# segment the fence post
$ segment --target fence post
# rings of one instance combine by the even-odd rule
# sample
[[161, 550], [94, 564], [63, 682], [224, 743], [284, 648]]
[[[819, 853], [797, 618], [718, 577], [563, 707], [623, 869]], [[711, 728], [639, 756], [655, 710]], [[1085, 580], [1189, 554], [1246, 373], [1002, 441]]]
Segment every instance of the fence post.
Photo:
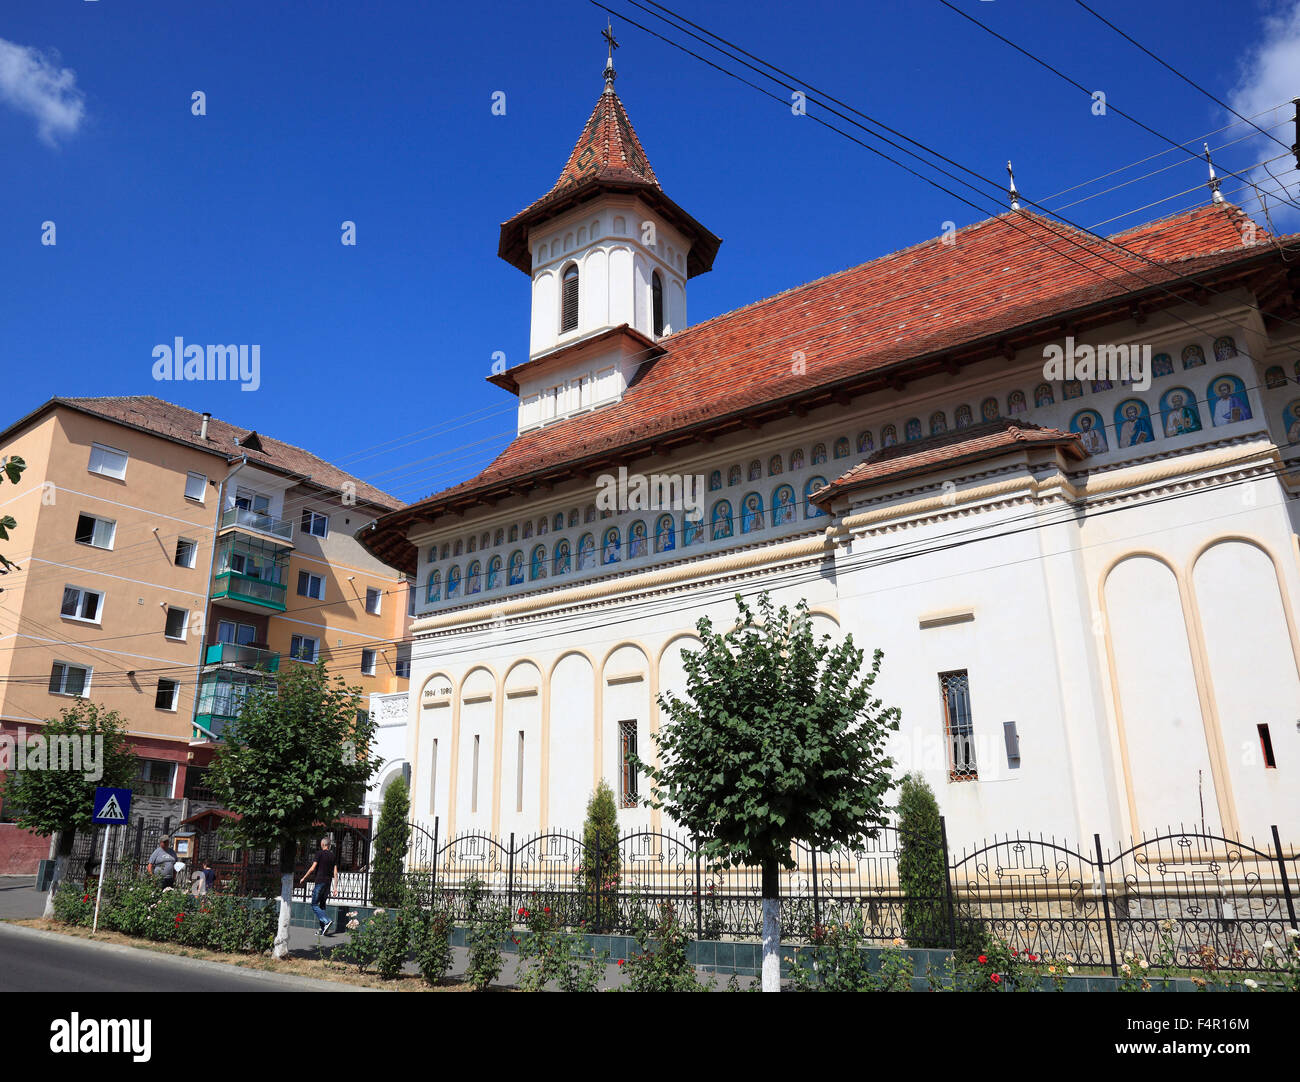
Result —
[[1290, 925], [1292, 929], [1297, 929], [1297, 919], [1293, 896], [1291, 892], [1285, 859], [1277, 826], [1273, 824], [1271, 829]]
[[1118, 969], [1109, 903], [1102, 848], [1099, 834], [1095, 832], [1094, 837], [1096, 857], [1096, 864], [1099, 880], [1110, 958], [1110, 967], [1112, 976], [1118, 977]]
[[512, 830], [509, 837], [508, 885], [507, 900], [507, 909], [512, 915], [515, 911], [514, 898], [514, 878], [515, 856], [515, 834]]
[[949, 948], [956, 952], [957, 946], [955, 915], [955, 909], [952, 885], [952, 869], [950, 864], [945, 817], [940, 816], [940, 825], [942, 856], [945, 872], [945, 894], [949, 928]]
[[819, 879], [815, 846], [810, 847], [814, 916], [814, 927], [821, 925], [820, 914]]
[[136, 823], [136, 834], [133, 859], [131, 863], [137, 866], [137, 871], [139, 865], [143, 846], [144, 818], [139, 816]]
[[439, 854], [439, 817], [435, 817], [433, 832], [433, 838], [431, 866], [431, 885], [430, 903], [431, 907], [435, 904], [436, 898], [436, 884], [437, 862]]
[[702, 892], [701, 860], [698, 848], [696, 848], [695, 857], [695, 899], [697, 940], [703, 940], [702, 917], [702, 911], [704, 903], [704, 898]]

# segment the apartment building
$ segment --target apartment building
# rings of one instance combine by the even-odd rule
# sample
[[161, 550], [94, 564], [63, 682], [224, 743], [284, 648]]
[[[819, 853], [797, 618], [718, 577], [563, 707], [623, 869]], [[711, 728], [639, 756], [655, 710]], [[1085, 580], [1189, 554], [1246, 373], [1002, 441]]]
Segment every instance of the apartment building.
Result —
[[[136, 794], [160, 798], [205, 797], [201, 776], [248, 691], [289, 665], [321, 660], [369, 697], [405, 691], [409, 668], [407, 583], [354, 540], [354, 533], [400, 502], [301, 448], [149, 396], [53, 399], [0, 432], [0, 457], [19, 456], [28, 464], [18, 486], [0, 488], [0, 511], [18, 521], [5, 553], [22, 568], [0, 578], [0, 733], [31, 732], [77, 698], [90, 698], [124, 717], [140, 766]], [[0, 870], [5, 870], [5, 828], [0, 825]]]

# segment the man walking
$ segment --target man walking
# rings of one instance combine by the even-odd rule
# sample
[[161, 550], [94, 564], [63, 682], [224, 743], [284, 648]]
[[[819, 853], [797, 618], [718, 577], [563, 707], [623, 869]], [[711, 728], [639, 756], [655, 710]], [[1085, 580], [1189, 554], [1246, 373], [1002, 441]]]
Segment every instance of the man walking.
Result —
[[300, 882], [301, 886], [314, 876], [314, 884], [312, 898], [312, 908], [319, 922], [318, 935], [328, 935], [334, 923], [324, 908], [328, 900], [332, 886], [336, 883], [338, 875], [338, 866], [337, 855], [332, 851], [330, 837], [325, 837], [320, 840], [320, 847], [314, 855], [312, 863]]
[[165, 888], [174, 886], [175, 878], [175, 866], [178, 860], [178, 856], [172, 848], [169, 836], [164, 836], [159, 839], [158, 845], [149, 858], [147, 868], [149, 875], [157, 875], [161, 877], [162, 886]]

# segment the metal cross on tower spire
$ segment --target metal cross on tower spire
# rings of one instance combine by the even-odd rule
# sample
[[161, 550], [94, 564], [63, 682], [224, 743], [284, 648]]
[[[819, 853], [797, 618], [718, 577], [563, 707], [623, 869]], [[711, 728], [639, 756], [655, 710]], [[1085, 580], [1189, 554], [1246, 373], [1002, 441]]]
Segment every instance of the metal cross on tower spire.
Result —
[[607, 26], [602, 32], [602, 36], [607, 43], [608, 49], [608, 57], [604, 72], [606, 90], [613, 92], [613, 83], [616, 77], [613, 58], [614, 51], [619, 45], [612, 30], [612, 24], [607, 17]]

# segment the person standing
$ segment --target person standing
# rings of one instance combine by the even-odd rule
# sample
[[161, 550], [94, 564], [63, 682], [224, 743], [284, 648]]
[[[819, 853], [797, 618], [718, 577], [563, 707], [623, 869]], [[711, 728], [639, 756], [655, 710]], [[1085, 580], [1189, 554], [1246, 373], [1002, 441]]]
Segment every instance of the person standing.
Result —
[[169, 836], [164, 836], [159, 839], [158, 846], [150, 856], [147, 866], [147, 870], [150, 875], [160, 876], [163, 888], [173, 887], [175, 882], [175, 866], [178, 860], [177, 855], [171, 846], [171, 840]]
[[332, 887], [336, 885], [338, 874], [337, 855], [332, 851], [330, 837], [323, 837], [320, 841], [320, 847], [313, 856], [313, 861], [300, 882], [301, 886], [314, 876], [314, 883], [311, 906], [319, 922], [318, 935], [328, 935], [333, 925], [324, 907], [328, 900]]

